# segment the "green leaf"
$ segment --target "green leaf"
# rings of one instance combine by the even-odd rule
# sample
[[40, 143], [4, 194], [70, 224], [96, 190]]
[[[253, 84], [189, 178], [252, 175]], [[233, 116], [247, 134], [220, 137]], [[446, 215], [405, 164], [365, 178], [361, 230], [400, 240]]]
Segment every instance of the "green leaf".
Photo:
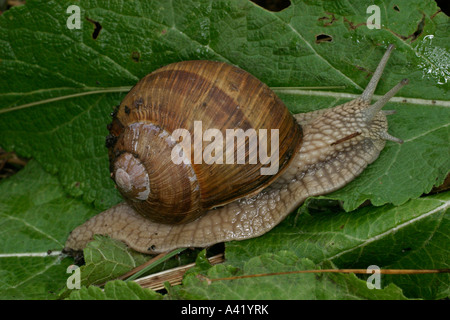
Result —
[[[81, 9], [81, 29], [67, 29], [66, 22], [70, 15], [66, 10], [73, 2], [37, 0], [4, 12], [0, 19], [0, 147], [37, 160], [18, 175], [0, 183], [0, 223], [2, 227], [0, 254], [1, 289], [5, 298], [48, 298], [65, 286], [67, 258], [60, 263], [57, 257], [18, 256], [22, 253], [44, 253], [49, 249], [61, 249], [70, 230], [98, 212], [121, 200], [109, 176], [107, 152], [104, 143], [111, 111], [139, 79], [163, 65], [181, 60], [204, 59], [225, 61], [243, 68], [272, 87], [300, 87], [296, 89], [279, 89], [275, 90], [292, 112], [303, 112], [330, 107], [357, 97], [368, 82], [388, 43], [397, 45], [377, 89], [376, 99], [405, 77], [411, 81], [386, 108], [398, 110], [396, 115], [389, 116], [390, 133], [406, 141], [399, 145], [388, 142], [377, 161], [370, 165], [359, 177], [342, 189], [321, 199], [337, 199], [349, 213], [332, 211], [321, 214], [291, 216], [284, 223], [264, 237], [227, 246], [227, 256], [235, 266], [242, 266], [243, 262], [273, 250], [288, 250], [317, 264], [331, 259], [338, 266], [378, 264], [382, 267], [448, 268], [448, 226], [447, 222], [448, 194], [418, 198], [443, 181], [450, 169], [449, 133], [450, 105], [449, 97], [450, 19], [430, 0], [377, 1], [381, 16], [381, 29], [367, 29], [367, 4], [360, 1], [310, 1], [292, 0], [291, 6], [280, 12], [270, 12], [247, 0], [99, 1], [74, 2]], [[393, 282], [402, 288], [408, 297], [441, 298], [448, 296], [448, 276], [440, 274], [411, 277], [386, 277], [386, 281]], [[112, 256], [100, 263], [101, 252], [127, 251], [111, 242], [110, 247], [92, 249], [92, 283], [106, 278], [98, 269], [112, 270], [122, 261]], [[355, 208], [367, 200], [380, 207]], [[332, 41], [316, 41], [319, 35], [329, 36]]]
[[79, 290], [73, 291], [70, 295], [69, 300], [161, 300], [163, 296], [151, 290], [140, 287], [137, 283], [120, 281], [119, 279], [114, 281], [111, 281], [106, 284], [104, 290], [94, 286], [88, 288], [84, 287]]
[[[274, 299], [292, 300], [303, 299], [307, 300], [314, 299], [326, 300], [331, 299], [347, 300], [352, 299], [406, 299], [399, 288], [392, 284], [379, 290], [373, 289], [368, 289], [366, 282], [351, 274], [312, 273], [300, 274], [271, 275], [260, 277], [230, 280], [213, 281], [211, 283], [191, 271], [183, 280], [183, 286], [176, 289], [176, 294], [185, 299], [226, 299], [230, 300], [239, 299], [255, 299], [259, 300]], [[210, 280], [227, 277], [232, 277], [244, 275], [266, 274], [274, 272], [285, 272], [303, 270], [312, 270], [323, 269], [307, 259], [300, 259], [293, 253], [289, 251], [281, 251], [251, 258], [243, 264], [242, 269], [237, 272], [231, 265], [216, 265], [203, 274]], [[332, 263], [324, 266], [332, 268]]]
[[[87, 247], [83, 251], [85, 265], [80, 267], [80, 285], [86, 287], [93, 285], [100, 286], [125, 274], [129, 271], [145, 263], [154, 256], [139, 253], [127, 247], [123, 242], [104, 236], [94, 235], [94, 240], [88, 243]], [[168, 261], [160, 262], [154, 267], [149, 271], [152, 273], [186, 264], [191, 263], [197, 251], [191, 251], [179, 256], [176, 260], [173, 259]], [[60, 293], [60, 298], [65, 298], [73, 290], [67, 289]]]
[[2, 253], [17, 253], [38, 251], [61, 250], [64, 246], [65, 239], [70, 231], [95, 211], [81, 201], [68, 197], [63, 191], [57, 179], [53, 176], [45, 172], [37, 162], [31, 161], [21, 172], [9, 179], [0, 182], [1, 193], [0, 214], [2, 221], [2, 247]]
[[[449, 208], [447, 208], [443, 217], [436, 225], [436, 229], [432, 235], [422, 246], [414, 247], [404, 247], [403, 252], [410, 252], [385, 268], [400, 269], [412, 268], [421, 269], [449, 269], [449, 261], [450, 255], [448, 241], [448, 233], [450, 229], [449, 218], [450, 220]], [[406, 295], [412, 297], [420, 297], [428, 299], [442, 299], [450, 297], [450, 274], [438, 274], [436, 275], [414, 275], [397, 277], [388, 275], [384, 277], [386, 282], [392, 282], [401, 287]], [[422, 233], [422, 226], [416, 228], [413, 234], [417, 235]]]
[[[66, 270], [73, 263], [72, 259], [59, 254], [70, 231], [88, 218], [95, 210], [78, 200], [68, 197], [55, 177], [45, 172], [36, 161], [30, 161], [23, 170], [10, 178], [0, 182], [0, 223], [2, 230], [0, 237], [0, 299], [55, 299], [67, 296], [72, 290], [67, 289], [66, 282], [71, 273]], [[117, 277], [148, 260], [150, 256], [141, 254], [128, 249], [123, 242], [99, 236], [84, 250], [85, 265], [81, 267], [81, 285], [100, 284]], [[191, 262], [196, 253], [192, 251], [178, 259], [160, 265], [156, 270], [174, 267]], [[64, 219], [58, 218], [61, 214], [64, 213]]]
[[2, 280], [0, 284], [0, 299], [5, 300], [52, 299], [57, 299], [59, 291], [65, 287], [67, 278], [71, 275], [66, 273], [67, 269], [72, 262], [70, 258], [62, 260], [56, 256], [45, 256], [19, 255], [5, 256], [1, 253], [0, 258], [0, 276]]
[[68, 277], [67, 268], [74, 260], [63, 258], [50, 252], [63, 249], [66, 238], [69, 232], [93, 213], [93, 209], [81, 201], [69, 197], [64, 193], [60, 184], [55, 177], [45, 172], [36, 161], [30, 161], [23, 170], [7, 180], [0, 181], [0, 223], [2, 231], [0, 235], [0, 276], [2, 280], [0, 284], [0, 299], [52, 299], [57, 298], [57, 294], [65, 285]]
[[[409, 201], [405, 204], [397, 207], [390, 205], [376, 208], [366, 207], [350, 212], [334, 212], [329, 210], [311, 215], [303, 213], [297, 217], [291, 215], [272, 231], [256, 239], [236, 242], [229, 242], [226, 247], [226, 258], [229, 263], [236, 266], [242, 266], [247, 259], [269, 252], [275, 252], [279, 250], [290, 250], [298, 256], [310, 259], [316, 263], [331, 261], [340, 268], [366, 268], [372, 264], [383, 268], [420, 269], [449, 269], [448, 224], [450, 201], [450, 191], [442, 194]], [[420, 297], [433, 299], [441, 295], [440, 291], [447, 291], [450, 280], [449, 274], [432, 274], [434, 275], [400, 276], [387, 277], [389, 281], [404, 285], [409, 289], [404, 292], [414, 299]]]
[[123, 242], [105, 237], [101, 236], [95, 236], [94, 241], [90, 242], [84, 250], [84, 258], [86, 265], [81, 267], [81, 285], [87, 286], [92, 284], [99, 285], [116, 278], [124, 274], [134, 268], [144, 263], [149, 259], [148, 255], [140, 254], [128, 248]]
[[[352, 210], [368, 198], [376, 204], [391, 203], [399, 204], [430, 190], [434, 184], [442, 182], [450, 167], [448, 146], [449, 136], [448, 66], [449, 22], [444, 13], [439, 13], [434, 1], [396, 1], [400, 13], [389, 4], [380, 5], [383, 26], [380, 30], [367, 28], [362, 24], [367, 20], [366, 4], [357, 1], [336, 7], [325, 1], [309, 2], [293, 1], [290, 7], [278, 13], [267, 11], [248, 1], [227, 0], [215, 1], [182, 1], [97, 2], [85, 1], [79, 4], [83, 18], [81, 30], [66, 28], [68, 2], [34, 1], [8, 11], [0, 19], [0, 39], [4, 44], [0, 50], [0, 129], [0, 146], [37, 159], [49, 172], [56, 173], [70, 195], [79, 195], [103, 210], [121, 200], [109, 177], [107, 154], [104, 144], [109, 114], [126, 93], [110, 93], [111, 88], [132, 86], [146, 74], [162, 65], [177, 61], [195, 59], [210, 59], [231, 62], [250, 72], [271, 86], [283, 87], [304, 86], [344, 86], [345, 90], [324, 90], [282, 94], [292, 111], [320, 109], [343, 101], [348, 93], [360, 93], [384, 52], [385, 43], [394, 43], [397, 47], [376, 93], [383, 94], [403, 78], [408, 77], [411, 84], [402, 90], [400, 101], [407, 100], [407, 104], [395, 105], [400, 114], [390, 117], [392, 133], [407, 141], [403, 146], [388, 144], [379, 161], [335, 197], [343, 200], [346, 210]], [[316, 35], [329, 34], [333, 41], [316, 43]], [[102, 31], [93, 39], [95, 25], [92, 21], [100, 23]], [[417, 38], [407, 37], [417, 31], [423, 19], [424, 27]], [[407, 182], [407, 189], [399, 192], [397, 186]], [[95, 90], [103, 93], [84, 95]], [[56, 100], [44, 104], [47, 98]], [[30, 103], [38, 104], [20, 109]]]

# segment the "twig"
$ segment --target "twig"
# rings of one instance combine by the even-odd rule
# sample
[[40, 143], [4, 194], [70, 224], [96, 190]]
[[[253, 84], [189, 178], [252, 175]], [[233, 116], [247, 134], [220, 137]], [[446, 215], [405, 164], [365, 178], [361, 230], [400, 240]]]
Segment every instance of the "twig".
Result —
[[[191, 263], [186, 265], [163, 271], [158, 273], [152, 274], [134, 281], [144, 288], [147, 288], [155, 290], [159, 290], [164, 289], [164, 283], [169, 282], [172, 286], [181, 284], [183, 277], [187, 270], [188, 270], [195, 266], [195, 263]], [[213, 265], [218, 264], [224, 262], [224, 254], [219, 254], [207, 259]]]

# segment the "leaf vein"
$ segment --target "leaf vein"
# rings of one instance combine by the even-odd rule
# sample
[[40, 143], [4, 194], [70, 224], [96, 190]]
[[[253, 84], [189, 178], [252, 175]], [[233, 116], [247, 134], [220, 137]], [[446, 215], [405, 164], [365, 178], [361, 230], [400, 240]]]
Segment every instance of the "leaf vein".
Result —
[[384, 232], [374, 236], [368, 239], [362, 243], [358, 245], [343, 251], [327, 259], [332, 260], [337, 258], [343, 255], [358, 249], [361, 249], [369, 244], [378, 240], [384, 237], [394, 233], [403, 228], [409, 226], [409, 225], [425, 218], [439, 211], [444, 210], [450, 207], [450, 201], [441, 201], [442, 205], [426, 213], [414, 218]]

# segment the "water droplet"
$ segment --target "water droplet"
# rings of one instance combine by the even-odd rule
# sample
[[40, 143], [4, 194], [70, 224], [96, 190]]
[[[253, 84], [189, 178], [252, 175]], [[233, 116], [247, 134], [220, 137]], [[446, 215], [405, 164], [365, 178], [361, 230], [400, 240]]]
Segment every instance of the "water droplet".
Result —
[[450, 53], [446, 49], [432, 44], [434, 35], [426, 35], [422, 40], [415, 48], [416, 54], [420, 59], [418, 66], [423, 72], [423, 77], [436, 79], [438, 84], [441, 85], [446, 84], [450, 78]]

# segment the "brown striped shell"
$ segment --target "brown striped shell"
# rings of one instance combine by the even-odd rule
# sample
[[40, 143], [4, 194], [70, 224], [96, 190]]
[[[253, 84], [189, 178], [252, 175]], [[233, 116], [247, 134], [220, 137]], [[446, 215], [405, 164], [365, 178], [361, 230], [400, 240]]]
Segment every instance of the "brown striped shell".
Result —
[[[222, 62], [204, 61], [185, 61], [168, 65], [153, 72], [138, 82], [127, 95], [113, 114], [113, 122], [108, 126], [110, 134], [107, 138], [112, 176], [125, 199], [141, 214], [156, 222], [172, 224], [183, 223], [194, 220], [207, 210], [259, 192], [283, 172], [301, 144], [301, 129], [283, 103], [270, 88], [246, 71]], [[199, 146], [195, 137], [194, 121], [201, 121], [202, 130], [217, 129], [226, 137], [226, 129], [258, 130], [265, 129], [269, 132], [273, 129], [278, 129], [279, 139], [279, 168], [277, 174], [263, 176], [260, 169], [267, 166], [258, 161], [254, 164], [249, 164], [248, 138], [246, 142], [246, 164], [214, 163], [208, 164], [203, 161], [199, 162], [194, 160], [194, 151]], [[188, 163], [175, 164], [171, 156], [174, 147], [180, 144], [181, 140], [173, 138], [172, 133], [177, 129], [187, 129], [191, 135], [191, 154], [182, 153]], [[201, 149], [202, 155], [209, 143], [203, 140]], [[271, 146], [269, 134], [267, 146]], [[239, 147], [234, 143], [235, 151]]]

